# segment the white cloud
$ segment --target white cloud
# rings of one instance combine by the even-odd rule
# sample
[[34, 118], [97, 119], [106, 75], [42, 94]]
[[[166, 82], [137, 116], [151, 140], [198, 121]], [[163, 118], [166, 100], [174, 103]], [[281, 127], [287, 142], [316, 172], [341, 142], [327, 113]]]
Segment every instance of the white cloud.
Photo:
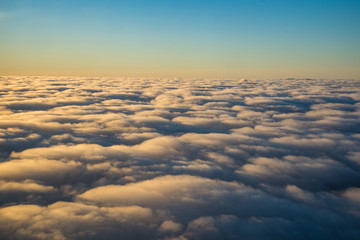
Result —
[[295, 239], [314, 238], [357, 239], [360, 234], [359, 194], [360, 170], [359, 158], [360, 138], [360, 82], [335, 80], [244, 80], [174, 79], [55, 77], [1, 77], [0, 86], [0, 193], [0, 232], [5, 240], [12, 239], [118, 239], [119, 235], [126, 239], [211, 239], [232, 238], [257, 239], [272, 238]]

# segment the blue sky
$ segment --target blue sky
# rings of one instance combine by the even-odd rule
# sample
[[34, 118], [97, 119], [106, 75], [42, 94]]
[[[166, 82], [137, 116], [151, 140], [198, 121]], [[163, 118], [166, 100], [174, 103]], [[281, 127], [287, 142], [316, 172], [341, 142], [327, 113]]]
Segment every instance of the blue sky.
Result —
[[360, 76], [360, 1], [322, 1], [318, 0], [308, 1], [233, 0], [181, 1], [160, 0], [154, 1], [137, 0], [121, 1], [104, 0], [100, 1], [40, 0], [13, 0], [0, 2], [0, 49], [2, 53], [0, 57], [0, 74], [31, 75], [109, 75], [169, 76], [260, 77], [297, 77], [356, 78]]

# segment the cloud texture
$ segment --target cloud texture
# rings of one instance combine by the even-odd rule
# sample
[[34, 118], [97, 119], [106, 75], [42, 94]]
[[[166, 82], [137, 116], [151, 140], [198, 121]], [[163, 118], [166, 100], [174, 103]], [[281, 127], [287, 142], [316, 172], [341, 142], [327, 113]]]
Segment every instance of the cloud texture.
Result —
[[219, 239], [359, 239], [360, 233], [360, 81], [300, 79], [272, 80], [244, 80], [111, 78], [31, 77], [2, 77], [0, 83], [0, 235], [3, 240], [18, 239], [40, 240], [51, 239], [161, 239], [166, 240]]

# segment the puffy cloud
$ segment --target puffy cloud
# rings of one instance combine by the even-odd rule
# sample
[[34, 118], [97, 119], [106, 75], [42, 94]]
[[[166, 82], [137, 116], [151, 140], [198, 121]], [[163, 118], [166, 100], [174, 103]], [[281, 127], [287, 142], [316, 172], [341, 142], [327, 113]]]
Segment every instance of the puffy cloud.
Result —
[[169, 220], [165, 220], [167, 221], [164, 221], [161, 225], [159, 229], [160, 232], [171, 232], [176, 233], [181, 231], [183, 227], [182, 224]]
[[233, 182], [228, 182], [213, 180], [206, 178], [197, 177], [188, 175], [168, 175], [153, 179], [125, 185], [108, 185], [92, 189], [82, 194], [78, 195], [78, 199], [113, 205], [126, 205], [133, 204], [141, 206], [150, 206], [158, 208], [166, 207], [168, 205], [175, 207], [186, 207], [186, 205], [202, 205], [214, 198], [222, 198], [222, 196], [232, 192], [236, 193], [249, 190], [245, 187]]
[[6, 181], [0, 180], [0, 204], [26, 203], [29, 204], [45, 204], [59, 198], [61, 195], [56, 187], [50, 186], [46, 186], [32, 180], [26, 180], [17, 182], [13, 181]]
[[150, 209], [133, 206], [108, 208], [82, 204], [80, 203], [58, 202], [45, 207], [34, 205], [21, 205], [6, 207], [0, 209], [1, 223], [0, 229], [3, 239], [55, 239], [59, 240], [72, 239], [99, 239], [104, 237], [108, 239], [116, 239], [120, 236], [126, 239], [131, 239], [151, 237], [151, 233], [154, 232], [152, 223], [157, 225], [156, 219]]
[[348, 188], [348, 190], [347, 188], [343, 194], [345, 197], [352, 201], [356, 202], [360, 202], [360, 188]]
[[72, 161], [68, 162], [56, 161], [40, 159], [21, 159], [19, 160], [14, 160], [0, 163], [0, 179], [5, 180], [38, 180], [50, 184], [60, 184], [64, 183], [81, 172], [82, 166], [78, 163]]
[[[278, 184], [278, 185], [293, 184], [298, 184], [305, 188], [310, 189], [317, 190], [345, 188], [354, 184], [359, 181], [359, 173], [340, 162], [329, 159], [290, 156], [286, 156], [282, 159], [274, 158], [254, 158], [250, 159], [250, 163], [243, 165], [241, 169], [237, 170], [237, 173], [241, 176], [250, 178], [254, 182]], [[342, 178], [342, 182], [338, 180]]]
[[11, 192], [41, 192], [39, 193], [52, 191], [55, 189], [51, 186], [44, 186], [34, 182], [25, 181], [23, 182], [10, 182], [0, 181], [0, 192], [6, 193]]
[[259, 239], [270, 238], [301, 239], [358, 239], [360, 219], [359, 199], [360, 166], [359, 158], [360, 138], [360, 81], [312, 79], [244, 80], [149, 78], [21, 77], [0, 77], [0, 239], [232, 239]]
[[[11, 158], [30, 159], [37, 159], [40, 157], [46, 159], [69, 160], [74, 160], [88, 162], [95, 162], [103, 160], [108, 155], [114, 154], [114, 151], [111, 151], [111, 149], [95, 144], [79, 144], [75, 145], [57, 145], [49, 147], [35, 148], [29, 149], [19, 153], [15, 153], [11, 154]], [[119, 155], [120, 152], [115, 152]]]

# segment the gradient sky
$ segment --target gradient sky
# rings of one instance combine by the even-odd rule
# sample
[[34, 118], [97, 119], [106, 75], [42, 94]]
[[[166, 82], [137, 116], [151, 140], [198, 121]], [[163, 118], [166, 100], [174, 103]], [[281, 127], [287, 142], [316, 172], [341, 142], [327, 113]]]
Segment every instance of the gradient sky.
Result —
[[288, 0], [153, 0], [91, 0], [14, 0], [8, 1], [0, 0], [0, 75], [69, 75], [102, 76], [161, 76], [266, 78], [289, 77], [354, 78], [360, 78], [360, 0], [306, 0], [302, 1]]

